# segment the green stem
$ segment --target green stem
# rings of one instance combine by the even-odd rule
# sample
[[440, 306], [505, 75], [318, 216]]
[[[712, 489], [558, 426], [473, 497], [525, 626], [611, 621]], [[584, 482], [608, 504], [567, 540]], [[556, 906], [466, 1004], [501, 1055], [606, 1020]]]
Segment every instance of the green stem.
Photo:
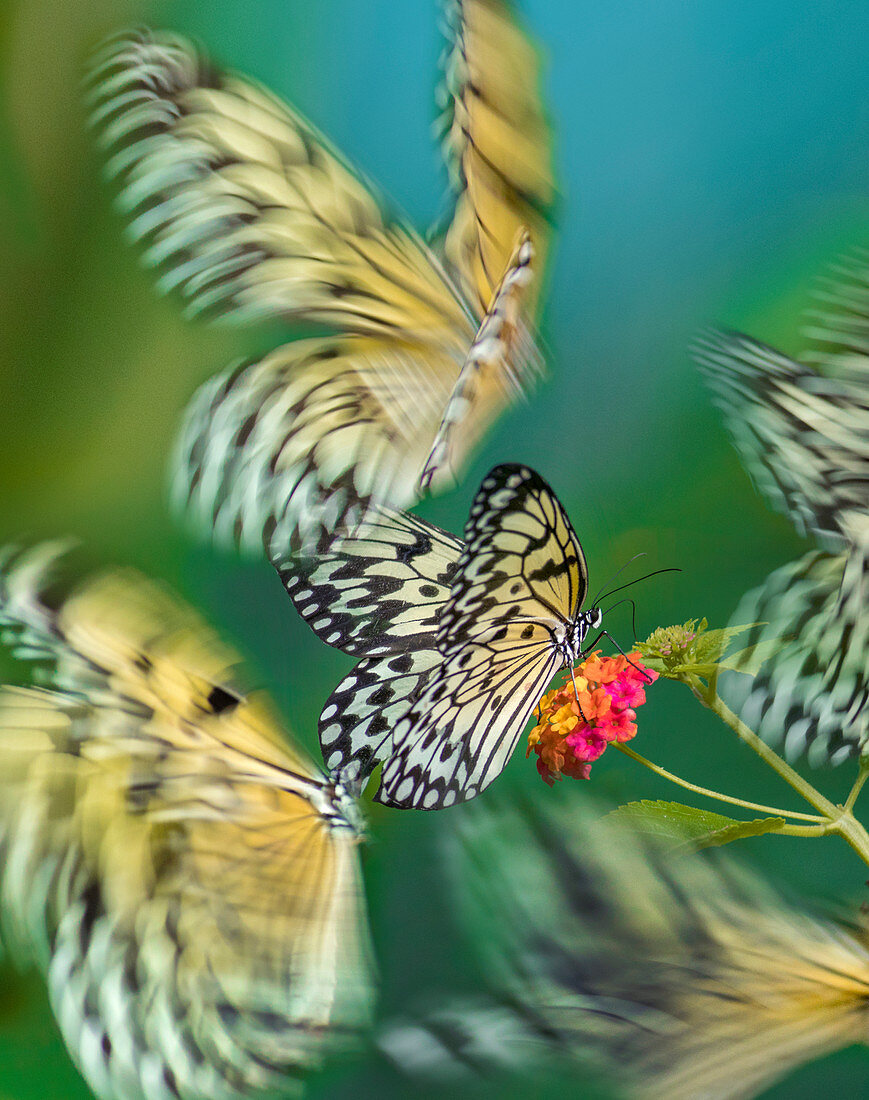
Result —
[[777, 835], [784, 835], [805, 837], [830, 835], [835, 830], [831, 823], [825, 822], [824, 824], [809, 826], [805, 826], [785, 824], [777, 829], [773, 830]]
[[737, 717], [716, 693], [714, 686], [706, 687], [698, 677], [689, 674], [685, 681], [702, 704], [715, 713], [759, 756], [786, 782], [823, 816], [825, 824], [813, 827], [786, 826], [776, 831], [790, 835], [840, 835], [869, 866], [869, 833], [853, 815], [852, 810], [861, 789], [869, 776], [869, 764], [863, 763], [853, 786], [844, 805], [838, 806], [830, 801], [789, 765]]
[[858, 774], [845, 803], [843, 808], [849, 812], [852, 810], [858, 796], [869, 775], [869, 761], [861, 760]]
[[789, 765], [748, 727], [738, 717], [724, 702], [713, 689], [707, 689], [698, 677], [691, 675], [685, 679], [692, 691], [701, 703], [716, 714], [732, 729], [736, 732], [738, 737], [759, 756], [788, 784], [828, 820], [835, 820], [841, 815], [841, 809], [831, 802]]
[[783, 810], [744, 800], [702, 787], [683, 779], [649, 760], [624, 744], [615, 742], [615, 747], [656, 774], [690, 791], [716, 800], [778, 817], [789, 817], [819, 824], [811, 825], [809, 833], [798, 833], [792, 835], [815, 835], [819, 828], [828, 829], [828, 818], [793, 811]]

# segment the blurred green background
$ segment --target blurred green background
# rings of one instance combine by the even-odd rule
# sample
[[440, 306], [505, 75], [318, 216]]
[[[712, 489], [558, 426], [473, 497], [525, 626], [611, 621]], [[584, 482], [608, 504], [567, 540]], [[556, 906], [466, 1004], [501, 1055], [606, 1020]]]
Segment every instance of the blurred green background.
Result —
[[[439, 524], [460, 533], [474, 487], [494, 462], [523, 460], [540, 470], [561, 496], [587, 549], [594, 587], [641, 550], [637, 571], [675, 565], [683, 569], [637, 587], [638, 632], [699, 615], [724, 625], [742, 592], [805, 549], [786, 521], [768, 510], [737, 461], [686, 350], [698, 328], [714, 320], [798, 351], [800, 314], [824, 265], [869, 239], [869, 102], [865, 80], [869, 14], [865, 0], [665, 0], [604, 5], [586, 0], [523, 0], [521, 7], [546, 57], [546, 97], [556, 130], [561, 206], [543, 337], [551, 377], [529, 401], [495, 426], [460, 489], [419, 509]], [[439, 38], [437, 0], [179, 0], [0, 0], [0, 535], [4, 540], [78, 534], [100, 560], [134, 564], [174, 585], [245, 651], [301, 741], [316, 752], [316, 715], [351, 660], [319, 643], [299, 621], [270, 567], [194, 544], [167, 515], [164, 496], [166, 459], [182, 408], [197, 385], [239, 355], [271, 347], [282, 333], [222, 329], [183, 322], [175, 302], [159, 298], [126, 242], [86, 134], [79, 91], [83, 59], [103, 34], [138, 20], [195, 35], [222, 64], [250, 73], [295, 102], [423, 228], [442, 211], [444, 180], [430, 132]], [[454, 924], [437, 853], [445, 816], [370, 808], [370, 843], [363, 854], [386, 1014], [476, 986], [478, 975]], [[642, 715], [637, 749], [688, 777], [755, 800], [794, 804], [758, 761], [674, 684], [660, 684]], [[39, 982], [0, 970], [0, 1097], [86, 1098], [87, 1092], [65, 1055]], [[841, 841], [771, 838], [745, 842], [742, 853], [811, 899], [863, 900], [865, 870]], [[853, 1049], [801, 1071], [768, 1095], [793, 1098], [869, 1094], [869, 1053]], [[311, 1095], [332, 1098], [426, 1096], [371, 1060], [333, 1070], [312, 1084]], [[595, 766], [591, 787], [617, 798], [678, 797], [673, 789], [614, 754]], [[519, 751], [496, 788], [545, 800], [548, 791]], [[524, 1084], [492, 1091], [497, 1096], [564, 1096], [565, 1082]], [[816, 778], [828, 793], [841, 798], [851, 777], [833, 772]], [[608, 625], [617, 638], [630, 642], [630, 613], [623, 606]], [[576, 784], [570, 795], [581, 800], [591, 788]]]

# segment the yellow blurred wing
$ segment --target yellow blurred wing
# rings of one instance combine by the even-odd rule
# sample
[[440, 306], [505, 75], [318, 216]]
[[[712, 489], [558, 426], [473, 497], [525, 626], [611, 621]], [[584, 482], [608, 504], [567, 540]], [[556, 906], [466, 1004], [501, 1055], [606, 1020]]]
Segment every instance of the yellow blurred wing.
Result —
[[[516, 22], [507, 0], [449, 0], [447, 12], [450, 39], [443, 64], [441, 133], [442, 146], [455, 198], [454, 212], [444, 240], [444, 253], [467, 295], [480, 314], [486, 310], [514, 248], [517, 234], [524, 226], [530, 233], [538, 272], [544, 272], [551, 230], [550, 213], [554, 198], [551, 132], [541, 104], [539, 59], [536, 50]], [[529, 290], [529, 310], [532, 316], [540, 288], [540, 280]]]
[[217, 540], [256, 549], [264, 539], [274, 555], [323, 553], [339, 528], [353, 531], [380, 507], [403, 508], [413, 505], [424, 488], [440, 489], [454, 481], [485, 428], [523, 386], [521, 376], [535, 361], [518, 311], [529, 280], [530, 250], [527, 236], [522, 239], [457, 379], [455, 362], [440, 350], [360, 335], [319, 337], [287, 344], [257, 361], [237, 366], [201, 386], [188, 407], [173, 462], [173, 502], [200, 527], [213, 530]]
[[347, 331], [403, 336], [462, 346], [472, 331], [465, 309], [430, 250], [412, 230], [386, 218], [370, 187], [348, 166], [313, 127], [285, 103], [247, 78], [221, 73], [184, 38], [141, 30], [124, 34], [106, 44], [92, 61], [89, 106], [108, 172], [121, 189], [118, 200], [131, 236], [144, 245], [146, 262], [162, 271], [160, 288], [180, 292], [190, 314], [217, 314], [238, 322], [295, 318], [333, 324]]
[[419, 477], [450, 396], [457, 368], [453, 360], [433, 346], [424, 351], [407, 343], [364, 336], [327, 337], [294, 341], [258, 360], [229, 371], [202, 385], [188, 407], [173, 463], [173, 499], [200, 527], [213, 528], [218, 541], [235, 541], [254, 549], [265, 539], [279, 555], [326, 548], [336, 528], [354, 529], [371, 508], [385, 503], [406, 508], [420, 496]]
[[[162, 270], [161, 286], [179, 291], [193, 314], [212, 314], [239, 322], [279, 318], [329, 324], [339, 335], [285, 346], [258, 363], [203, 386], [188, 412], [174, 467], [174, 495], [223, 540], [268, 544], [278, 527], [284, 547], [309, 553], [363, 518], [371, 506], [407, 507], [418, 498], [421, 484], [436, 491], [450, 484], [487, 426], [526, 385], [536, 358], [521, 318], [531, 301], [528, 279], [531, 247], [544, 247], [540, 217], [512, 192], [497, 230], [505, 239], [492, 251], [493, 224], [486, 227], [483, 259], [492, 278], [483, 291], [470, 285], [454, 247], [446, 256], [468, 300], [436, 256], [410, 228], [387, 218], [370, 188], [300, 115], [251, 81], [220, 73], [184, 39], [140, 30], [123, 35], [104, 46], [92, 65], [90, 111], [131, 235], [144, 245], [146, 262]], [[482, 201], [489, 187], [473, 185], [459, 199], [455, 227]], [[508, 21], [502, 31], [519, 59], [528, 53], [522, 37]], [[489, 5], [468, 5], [470, 43], [481, 11]], [[484, 179], [474, 156], [466, 164], [473, 180]]]
[[264, 698], [242, 692], [235, 670], [237, 659], [194, 614], [159, 587], [132, 573], [107, 573], [80, 584], [57, 603], [51, 577], [51, 552], [39, 550], [10, 561], [4, 573], [0, 617], [17, 635], [19, 654], [41, 662], [55, 689], [4, 688], [0, 695], [0, 842], [4, 856], [0, 873], [5, 934], [46, 969], [51, 999], [69, 1049], [96, 1093], [128, 1096], [131, 1080], [144, 1092], [156, 1074], [172, 1096], [228, 1097], [257, 1088], [284, 1086], [320, 1061], [324, 1051], [364, 1026], [372, 989], [357, 862], [358, 822], [352, 801], [326, 781], [296, 748], [287, 743]]

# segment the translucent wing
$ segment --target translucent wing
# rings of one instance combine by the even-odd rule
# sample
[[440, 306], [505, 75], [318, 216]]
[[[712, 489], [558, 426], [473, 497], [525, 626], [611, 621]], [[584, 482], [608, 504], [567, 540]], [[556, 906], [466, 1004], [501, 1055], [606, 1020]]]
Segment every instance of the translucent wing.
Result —
[[438, 618], [447, 599], [462, 549], [461, 540], [408, 513], [381, 510], [371, 514], [354, 536], [336, 540], [316, 559], [299, 559], [273, 538], [270, 556], [297, 610], [322, 640], [348, 653], [369, 656], [398, 653], [434, 645]]
[[530, 340], [518, 317], [530, 256], [527, 239], [522, 240], [461, 370], [442, 349], [364, 336], [325, 337], [294, 341], [257, 362], [237, 367], [201, 386], [188, 409], [173, 463], [175, 504], [220, 541], [258, 547], [264, 538], [302, 556], [326, 552], [337, 531], [353, 531], [373, 508], [411, 505], [425, 488], [441, 489], [455, 479], [487, 425], [524, 386], [522, 363], [533, 363]]
[[69, 1049], [96, 1094], [235, 1098], [263, 1088], [284, 1090], [365, 1025], [371, 996], [370, 966], [357, 864], [358, 818], [354, 805], [287, 742], [262, 695], [244, 694], [235, 672], [237, 658], [195, 615], [160, 588], [131, 573], [106, 573], [61, 592], [50, 570], [55, 550], [45, 548], [7, 560], [0, 596], [0, 612], [20, 656], [38, 659], [53, 689], [5, 688], [0, 691], [0, 872], [4, 933], [44, 967], [54, 1008]]
[[377, 764], [388, 751], [396, 724], [420, 698], [442, 660], [437, 648], [412, 648], [407, 650], [362, 659], [341, 682], [328, 699], [319, 719], [319, 735], [324, 760], [334, 776], [352, 787], [361, 787]]
[[561, 629], [575, 618], [587, 593], [588, 577], [584, 552], [565, 512], [547, 483], [532, 470], [522, 466], [507, 464], [495, 467], [484, 480], [473, 501], [465, 532], [465, 546], [451, 590], [451, 600], [440, 619], [439, 642], [448, 654], [473, 639], [480, 619], [493, 623], [534, 621], [543, 623], [560, 637]]
[[188, 408], [174, 459], [173, 501], [200, 527], [213, 530], [217, 541], [257, 548], [265, 541], [278, 542], [285, 551], [308, 556], [326, 551], [337, 530], [353, 530], [372, 509], [383, 503], [408, 505], [419, 496], [419, 475], [451, 391], [456, 370], [454, 362], [435, 348], [423, 349], [367, 337], [351, 336], [300, 340], [279, 348], [260, 361], [235, 368], [201, 386]]
[[869, 551], [856, 546], [850, 553], [833, 555], [816, 550], [772, 573], [762, 585], [746, 594], [734, 615], [733, 622], [759, 624], [744, 636], [746, 647], [772, 642], [784, 646], [751, 677], [744, 674], [727, 678], [728, 698], [737, 706], [744, 721], [774, 747], [782, 747], [789, 760], [806, 755], [810, 764], [840, 763], [862, 751], [869, 740], [869, 621], [866, 611], [869, 595]]
[[540, 624], [495, 623], [481, 628], [475, 640], [442, 659], [429, 676], [420, 698], [394, 726], [375, 801], [401, 808], [439, 809], [474, 797], [503, 771], [533, 710], [553, 675], [564, 662], [552, 645], [552, 634]]
[[738, 451], [750, 473], [778, 510], [785, 512], [801, 532], [809, 532], [840, 545], [853, 537], [847, 528], [855, 513], [863, 516], [869, 508], [869, 387], [865, 378], [858, 375], [833, 377], [820, 374], [747, 337], [726, 333], [710, 335], [699, 348], [698, 357], [715, 389]]
[[[424, 470], [425, 487], [437, 491], [452, 483], [482, 432], [525, 385], [536, 358], [519, 313], [530, 257], [504, 254], [495, 280], [503, 278], [504, 292], [468, 306], [433, 253], [411, 229], [387, 217], [369, 188], [302, 117], [258, 86], [238, 76], [220, 74], [184, 39], [142, 31], [124, 35], [105, 46], [94, 62], [91, 83], [91, 113], [133, 237], [144, 243], [146, 260], [163, 271], [161, 286], [181, 292], [191, 313], [209, 313], [241, 322], [278, 318], [330, 324], [340, 335], [293, 343], [201, 387], [188, 412], [176, 454], [173, 497], [221, 541], [257, 545], [278, 527], [289, 548], [307, 555], [323, 549], [336, 532], [352, 529], [373, 506], [407, 507], [419, 497]], [[489, 306], [477, 342], [475, 324]], [[435, 445], [439, 460], [427, 464]]]
[[131, 236], [145, 245], [145, 260], [162, 271], [161, 288], [178, 290], [192, 313], [216, 313], [237, 321], [298, 318], [335, 324], [344, 330], [392, 337], [395, 332], [443, 343], [470, 336], [467, 314], [425, 244], [409, 229], [387, 221], [369, 189], [313, 128], [287, 105], [248, 79], [219, 72], [183, 38], [143, 30], [123, 34], [103, 47], [92, 63], [90, 109], [110, 175], [117, 181]]
[[[801, 532], [813, 534], [842, 554], [812, 554], [773, 573], [757, 590], [748, 593], [736, 614], [738, 622], [758, 622], [746, 644], [777, 642], [777, 649], [752, 681], [738, 676], [731, 687], [745, 721], [793, 758], [806, 753], [811, 763], [838, 762], [860, 751], [867, 740], [867, 657], [869, 653], [869, 619], [866, 615], [869, 491], [869, 388], [865, 366], [856, 353], [856, 316], [841, 314], [826, 334], [828, 353], [814, 356], [828, 373], [821, 374], [745, 337], [725, 334], [707, 339], [699, 356], [719, 396], [740, 454], [758, 484], [780, 510], [786, 512]], [[856, 307], [859, 297], [855, 289], [849, 301]], [[821, 342], [825, 330], [815, 328], [814, 335]], [[851, 331], [850, 350], [843, 344]]]
[[501, 772], [546, 684], [565, 659], [557, 646], [567, 638], [587, 590], [587, 569], [580, 544], [558, 500], [540, 476], [523, 466], [497, 466], [484, 480], [474, 500], [465, 533], [467, 541], [451, 584], [450, 598], [438, 616], [437, 646], [443, 658], [417, 703], [395, 727], [376, 799], [390, 805], [434, 809], [473, 797]]
[[869, 367], [869, 341], [866, 336], [869, 325], [869, 264], [864, 253], [841, 262], [832, 275], [822, 281], [816, 296], [821, 304], [809, 312], [810, 322], [805, 333], [812, 341], [802, 357], [805, 362], [816, 364], [825, 373], [865, 380]]
[[[503, 0], [449, 0], [446, 8], [449, 39], [443, 62], [443, 83], [440, 94], [442, 147], [455, 197], [453, 216], [444, 240], [444, 252], [453, 270], [457, 273], [467, 297], [481, 312], [487, 308], [521, 228], [529, 230], [539, 272], [544, 270], [550, 232], [549, 215], [554, 196], [551, 168], [551, 137], [540, 99], [539, 61], [535, 50], [515, 21], [510, 6]], [[529, 293], [532, 314], [537, 291], [533, 286]]]
[[864, 1043], [869, 976], [869, 941], [864, 927], [850, 927], [788, 904], [763, 880], [734, 862], [695, 855], [674, 859], [649, 836], [633, 834], [571, 803], [547, 814], [467, 808], [459, 818], [459, 835], [450, 846], [460, 912], [464, 913], [476, 952], [485, 964], [494, 998], [487, 1008], [450, 1012], [446, 1024], [395, 1026], [381, 1044], [408, 1073], [420, 1065], [452, 1075], [516, 1066], [523, 1053], [527, 1073], [561, 1060], [572, 1081], [579, 1066], [603, 1069], [627, 1096], [650, 1100], [704, 1098], [711, 1100], [749, 1100], [802, 1063], [853, 1043]]

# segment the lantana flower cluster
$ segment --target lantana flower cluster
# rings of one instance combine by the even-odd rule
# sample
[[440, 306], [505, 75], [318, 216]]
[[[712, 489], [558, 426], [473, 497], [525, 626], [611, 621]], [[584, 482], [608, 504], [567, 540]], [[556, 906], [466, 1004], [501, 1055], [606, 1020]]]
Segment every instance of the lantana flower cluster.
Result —
[[574, 669], [575, 684], [569, 676], [564, 685], [545, 694], [539, 704], [539, 721], [529, 734], [527, 756], [536, 752], [538, 773], [550, 786], [564, 775], [577, 779], [589, 779], [592, 762], [598, 759], [610, 743], [630, 741], [637, 733], [635, 708], [646, 702], [645, 687], [658, 678], [658, 673], [641, 665], [639, 653], [606, 658], [596, 650]]

